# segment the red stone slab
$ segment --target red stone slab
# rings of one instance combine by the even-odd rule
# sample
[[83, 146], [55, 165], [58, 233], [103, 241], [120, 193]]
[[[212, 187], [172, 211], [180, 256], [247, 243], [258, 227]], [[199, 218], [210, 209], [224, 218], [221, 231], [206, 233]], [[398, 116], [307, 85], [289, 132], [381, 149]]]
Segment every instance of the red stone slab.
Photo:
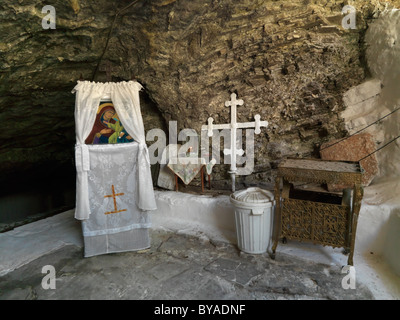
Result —
[[[325, 143], [321, 146], [320, 155], [323, 160], [350, 161], [358, 161], [369, 154], [376, 150], [376, 146], [372, 135], [368, 133], [364, 133], [355, 135], [336, 144], [340, 139]], [[372, 181], [378, 172], [378, 161], [375, 153], [360, 162], [361, 165], [364, 170], [362, 181], [362, 186], [368, 186]], [[328, 187], [329, 191], [339, 191], [350, 186], [338, 185], [329, 185]]]

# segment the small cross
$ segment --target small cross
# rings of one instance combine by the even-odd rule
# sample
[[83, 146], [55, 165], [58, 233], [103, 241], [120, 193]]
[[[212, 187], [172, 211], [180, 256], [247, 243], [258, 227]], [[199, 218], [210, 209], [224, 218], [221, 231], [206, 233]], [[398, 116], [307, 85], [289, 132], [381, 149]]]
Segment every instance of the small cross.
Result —
[[107, 82], [111, 82], [112, 80], [112, 73], [114, 70], [111, 65], [110, 61], [108, 59], [100, 70], [106, 72], [106, 76]]
[[235, 93], [232, 93], [231, 96], [231, 101], [227, 101], [225, 102], [225, 106], [227, 107], [231, 106], [232, 108], [232, 110], [236, 110], [236, 106], [239, 105], [243, 105], [244, 101], [242, 99], [236, 100], [236, 96], [237, 97]]
[[232, 129], [236, 129], [237, 128], [237, 124], [236, 120], [237, 116], [237, 106], [239, 106], [243, 105], [244, 101], [242, 99], [236, 100], [236, 95], [237, 94], [233, 93], [231, 95], [231, 101], [226, 101], [225, 103], [225, 107], [231, 107], [231, 127]]
[[242, 99], [236, 100], [237, 95], [234, 93], [232, 93], [231, 96], [231, 101], [226, 101], [225, 104], [226, 107], [232, 106], [243, 105], [244, 101]]
[[120, 196], [124, 195], [124, 193], [120, 193], [116, 194], [115, 192], [114, 185], [112, 185], [112, 193], [113, 194], [104, 196], [104, 198], [111, 197], [113, 198], [114, 206], [114, 211], [107, 212], [105, 213], [106, 215], [109, 214], [117, 213], [125, 211], [127, 211], [127, 209], [117, 210], [116, 197], [116, 196]]

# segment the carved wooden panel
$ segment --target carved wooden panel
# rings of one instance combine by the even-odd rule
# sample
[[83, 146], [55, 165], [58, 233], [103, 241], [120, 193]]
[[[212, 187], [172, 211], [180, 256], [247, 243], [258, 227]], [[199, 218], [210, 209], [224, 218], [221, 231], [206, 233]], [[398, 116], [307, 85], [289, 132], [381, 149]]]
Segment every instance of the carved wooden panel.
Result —
[[303, 240], [330, 246], [335, 247], [348, 247], [348, 233], [350, 222], [350, 209], [348, 206], [315, 202], [295, 199], [282, 199], [281, 232], [281, 236], [296, 240]]

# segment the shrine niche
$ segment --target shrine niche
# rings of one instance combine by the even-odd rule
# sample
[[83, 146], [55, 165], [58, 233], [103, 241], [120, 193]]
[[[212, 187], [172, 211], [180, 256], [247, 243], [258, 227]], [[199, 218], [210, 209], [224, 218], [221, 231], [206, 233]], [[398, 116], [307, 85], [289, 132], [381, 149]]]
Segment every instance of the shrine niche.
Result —
[[75, 113], [76, 131], [76, 138], [75, 155], [77, 175], [76, 203], [75, 218], [82, 221], [85, 257], [114, 252], [133, 251], [150, 248], [149, 229], [151, 225], [148, 211], [155, 210], [156, 206], [150, 168], [150, 162], [145, 138], [143, 121], [140, 110], [139, 90], [143, 87], [136, 81], [116, 83], [98, 83], [86, 81], [79, 81], [73, 91], [76, 95]]

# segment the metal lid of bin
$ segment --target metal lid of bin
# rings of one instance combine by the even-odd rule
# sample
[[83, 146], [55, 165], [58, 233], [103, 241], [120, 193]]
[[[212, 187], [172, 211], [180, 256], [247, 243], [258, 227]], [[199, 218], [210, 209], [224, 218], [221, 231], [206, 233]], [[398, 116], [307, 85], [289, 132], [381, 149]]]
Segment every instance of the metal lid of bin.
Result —
[[245, 190], [241, 190], [236, 192], [231, 195], [231, 200], [234, 200], [240, 202], [249, 203], [253, 205], [268, 205], [268, 203], [271, 205], [274, 199], [274, 194], [269, 191], [256, 187], [252, 187]]

